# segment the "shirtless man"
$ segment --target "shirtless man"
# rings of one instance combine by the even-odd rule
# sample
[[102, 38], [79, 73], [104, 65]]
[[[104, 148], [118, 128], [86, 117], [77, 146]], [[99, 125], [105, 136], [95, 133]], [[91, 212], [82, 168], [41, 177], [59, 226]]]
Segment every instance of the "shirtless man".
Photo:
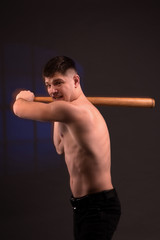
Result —
[[119, 200], [116, 191], [113, 187], [112, 183], [110, 170], [111, 166], [110, 141], [107, 125], [99, 111], [88, 101], [81, 88], [80, 83], [80, 78], [77, 72], [74, 61], [67, 57], [62, 56], [51, 59], [44, 68], [43, 76], [48, 93], [53, 99], [53, 102], [49, 104], [34, 102], [34, 94], [29, 91], [22, 91], [16, 96], [16, 100], [13, 106], [13, 111], [18, 117], [28, 119], [39, 121], [48, 121], [54, 123], [54, 133], [53, 137], [56, 150], [58, 154], [64, 154], [65, 160], [68, 170], [70, 178], [70, 187], [72, 192], [72, 196], [70, 200], [73, 208], [74, 218], [74, 234], [75, 240], [94, 240], [111, 239], [119, 221], [121, 212]]

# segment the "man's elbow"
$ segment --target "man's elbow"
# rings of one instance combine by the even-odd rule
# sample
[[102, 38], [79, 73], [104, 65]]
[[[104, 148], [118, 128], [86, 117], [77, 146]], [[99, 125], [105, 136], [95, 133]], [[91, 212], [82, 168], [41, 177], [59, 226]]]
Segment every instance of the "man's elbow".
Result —
[[54, 143], [57, 154], [61, 155], [64, 154], [64, 148], [62, 144], [63, 143], [60, 144], [55, 145]]
[[56, 148], [56, 150], [57, 154], [61, 155], [64, 154], [64, 150], [60, 148]]
[[65, 153], [62, 151], [57, 151], [58, 155], [63, 155]]
[[14, 101], [16, 102], [13, 104], [13, 111], [15, 115], [21, 118], [22, 116], [21, 110], [19, 109], [21, 109], [19, 105], [18, 101]]

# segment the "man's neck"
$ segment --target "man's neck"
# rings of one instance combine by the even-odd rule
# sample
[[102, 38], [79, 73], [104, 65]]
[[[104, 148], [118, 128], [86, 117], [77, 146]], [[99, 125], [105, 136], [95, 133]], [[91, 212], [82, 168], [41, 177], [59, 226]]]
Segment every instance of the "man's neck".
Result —
[[80, 99], [84, 99], [85, 97], [85, 96], [81, 88], [79, 89], [78, 90], [73, 98], [72, 102], [73, 101], [75, 101]]

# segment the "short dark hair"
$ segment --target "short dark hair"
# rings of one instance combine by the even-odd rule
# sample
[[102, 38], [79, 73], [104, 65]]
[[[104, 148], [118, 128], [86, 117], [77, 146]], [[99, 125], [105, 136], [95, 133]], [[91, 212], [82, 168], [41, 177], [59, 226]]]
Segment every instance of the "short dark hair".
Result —
[[64, 75], [67, 70], [70, 69], [74, 69], [77, 73], [76, 65], [74, 61], [70, 58], [65, 56], [57, 56], [53, 58], [48, 61], [44, 67], [42, 74], [43, 74], [43, 78], [46, 77], [53, 77], [56, 72], [60, 73]]

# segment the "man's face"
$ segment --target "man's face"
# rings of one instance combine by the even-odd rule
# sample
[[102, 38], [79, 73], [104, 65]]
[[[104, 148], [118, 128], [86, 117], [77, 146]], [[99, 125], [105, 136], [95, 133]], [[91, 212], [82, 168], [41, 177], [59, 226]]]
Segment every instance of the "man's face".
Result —
[[67, 101], [72, 101], [74, 97], [75, 85], [75, 78], [76, 74], [73, 70], [69, 70], [64, 74], [66, 75], [62, 75], [62, 74], [57, 72], [53, 77], [45, 77], [45, 82], [46, 88], [48, 92], [48, 94], [52, 97], [54, 101], [62, 100]]

